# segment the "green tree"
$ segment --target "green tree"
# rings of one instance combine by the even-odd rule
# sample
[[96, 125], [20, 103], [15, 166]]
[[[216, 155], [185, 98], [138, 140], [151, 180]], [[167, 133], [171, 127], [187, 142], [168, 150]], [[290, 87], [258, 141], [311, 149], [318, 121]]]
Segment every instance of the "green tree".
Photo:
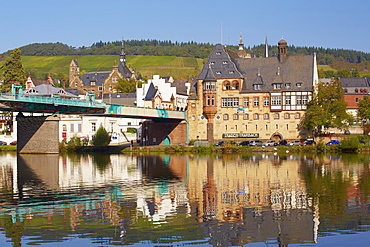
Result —
[[367, 121], [370, 120], [370, 97], [368, 96], [364, 96], [363, 98], [359, 100], [357, 112], [358, 119], [359, 118]]
[[116, 90], [121, 93], [132, 93], [136, 92], [136, 88], [139, 87], [141, 87], [142, 83], [141, 81], [138, 81], [134, 79], [125, 80], [127, 79], [120, 78], [118, 81], [117, 85], [113, 88]]
[[326, 130], [329, 128], [336, 128], [343, 129], [347, 128], [349, 124], [353, 122], [353, 117], [346, 111], [347, 105], [344, 100], [343, 89], [340, 81], [335, 79], [329, 84], [319, 83], [316, 91], [311, 101], [307, 103], [307, 108], [306, 113], [300, 124], [304, 128], [311, 131], [315, 134], [319, 134], [322, 130]]
[[11, 88], [12, 84], [17, 83], [24, 85], [27, 79], [25, 75], [25, 71], [21, 60], [21, 53], [20, 49], [14, 49], [11, 54], [5, 61], [5, 63], [1, 66], [3, 83], [0, 88], [1, 93], [2, 92], [7, 92], [11, 91]]
[[92, 140], [93, 147], [94, 146], [106, 146], [110, 143], [111, 139], [111, 137], [106, 130], [101, 124], [97, 131], [95, 135], [93, 135]]

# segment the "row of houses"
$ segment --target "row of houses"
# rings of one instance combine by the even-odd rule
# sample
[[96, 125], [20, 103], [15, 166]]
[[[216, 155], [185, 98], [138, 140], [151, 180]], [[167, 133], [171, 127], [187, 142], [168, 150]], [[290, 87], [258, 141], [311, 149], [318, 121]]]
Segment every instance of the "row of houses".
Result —
[[[162, 77], [155, 75], [140, 87], [136, 88], [136, 93], [123, 93], [117, 92], [116, 88], [119, 78], [137, 80], [134, 71], [126, 66], [126, 57], [123, 41], [120, 56], [120, 64], [113, 66], [111, 71], [99, 72], [91, 72], [80, 75], [80, 67], [76, 59], [70, 62], [69, 89], [56, 89], [53, 85], [53, 81], [50, 77], [42, 83], [34, 80], [29, 76], [26, 85], [26, 92], [41, 95], [47, 95], [51, 93], [58, 93], [65, 97], [83, 97], [88, 92], [93, 92], [96, 98], [106, 103], [187, 111], [187, 121], [190, 140], [206, 140], [210, 142], [221, 140], [239, 140], [247, 138], [257, 138], [267, 140], [294, 139], [307, 137], [305, 132], [300, 132], [298, 126], [304, 115], [307, 103], [312, 97], [316, 86], [319, 82], [330, 83], [331, 79], [319, 79], [317, 72], [316, 55], [289, 56], [287, 43], [284, 39], [278, 42], [278, 56], [268, 56], [268, 46], [266, 41], [265, 57], [258, 57], [245, 52], [243, 41], [241, 36], [237, 53], [218, 43], [208, 59], [198, 77], [187, 80], [175, 80], [171, 77]], [[127, 134], [128, 128], [139, 129], [143, 120], [106, 117], [72, 116], [63, 116], [60, 127], [61, 131], [60, 138], [68, 141], [73, 136], [85, 137], [90, 139], [101, 123], [112, 135], [112, 142], [116, 143], [136, 139], [135, 135]], [[358, 102], [363, 97], [369, 94], [370, 86], [370, 78], [340, 78], [349, 110], [355, 117]]]

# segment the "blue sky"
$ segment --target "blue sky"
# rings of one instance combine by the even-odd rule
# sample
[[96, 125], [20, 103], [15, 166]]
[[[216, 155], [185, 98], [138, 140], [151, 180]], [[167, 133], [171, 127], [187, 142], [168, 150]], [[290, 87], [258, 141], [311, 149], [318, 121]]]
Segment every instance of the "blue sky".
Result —
[[1, 2], [0, 27], [0, 53], [29, 44], [38, 43], [60, 42], [75, 47], [88, 46], [99, 41], [114, 41], [123, 39], [130, 40], [135, 39], [140, 40], [145, 39], [167, 40], [183, 42], [191, 41], [214, 44], [221, 43], [228, 45], [237, 45], [241, 32], [245, 46], [251, 46], [263, 44], [267, 35], [270, 44], [276, 44], [283, 37], [289, 45], [302, 46], [311, 46], [329, 48], [340, 48], [370, 52], [370, 38], [368, 12], [370, 8], [370, 1], [356, 0], [349, 1], [325, 0], [195, 0], [178, 1], [174, 0], [108, 0], [104, 1], [90, 0], [64, 0], [60, 1], [48, 0], [19, 0]]

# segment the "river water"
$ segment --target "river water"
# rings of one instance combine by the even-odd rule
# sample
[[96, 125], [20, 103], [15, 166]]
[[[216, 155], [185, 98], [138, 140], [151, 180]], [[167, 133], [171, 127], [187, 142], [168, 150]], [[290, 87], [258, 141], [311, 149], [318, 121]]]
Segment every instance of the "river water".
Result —
[[13, 153], [0, 153], [0, 246], [23, 246], [34, 245], [57, 246], [108, 246], [121, 245], [162, 247], [173, 246], [369, 246], [370, 234], [370, 156], [361, 154], [318, 155], [270, 154], [216, 155], [86, 155], [17, 155]]

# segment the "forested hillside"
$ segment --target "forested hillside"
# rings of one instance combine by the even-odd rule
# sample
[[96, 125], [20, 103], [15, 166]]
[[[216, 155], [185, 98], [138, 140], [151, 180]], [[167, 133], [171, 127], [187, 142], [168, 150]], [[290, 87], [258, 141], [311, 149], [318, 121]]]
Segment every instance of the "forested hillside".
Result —
[[[201, 61], [207, 58], [213, 50], [214, 45], [207, 43], [159, 41], [155, 40], [129, 40], [124, 42], [126, 55], [131, 56], [127, 61], [129, 66], [133, 66], [138, 72], [146, 77], [154, 73], [159, 73], [167, 75], [176, 71], [176, 74], [170, 74], [178, 78], [196, 76], [201, 68]], [[111, 69], [112, 65], [112, 61], [96, 64], [91, 63], [107, 59], [112, 59], [115, 61], [121, 50], [122, 41], [106, 42], [99, 41], [88, 47], [73, 47], [60, 43], [36, 43], [20, 47], [22, 59], [25, 63], [26, 71], [37, 77], [59, 73], [58, 77], [61, 77], [63, 72], [67, 78], [69, 62], [71, 58], [80, 58], [91, 55], [95, 55], [95, 58], [90, 61], [88, 66], [84, 66], [82, 60], [80, 64], [83, 70], [90, 71], [100, 71], [103, 69]], [[319, 66], [319, 77], [359, 77], [370, 76], [370, 53], [366, 53], [352, 50], [309, 47], [304, 47], [288, 46], [289, 55], [308, 55], [316, 53]], [[170, 56], [172, 60], [176, 57], [181, 58], [184, 62], [187, 58], [198, 59], [197, 66], [190, 66], [189, 75], [182, 69], [180, 60], [176, 60], [175, 66], [167, 61]], [[253, 54], [258, 57], [264, 55], [265, 46], [262, 44], [251, 47], [246, 47], [247, 52]], [[273, 56], [277, 54], [277, 46], [269, 45], [269, 56]], [[144, 61], [142, 56], [150, 56], [151, 65], [143, 66], [141, 65]], [[47, 63], [49, 59], [54, 60], [63, 60], [63, 62], [56, 64], [43, 65], [39, 63]], [[0, 63], [9, 55], [9, 51], [0, 55]], [[97, 58], [96, 55], [115, 55], [111, 58], [105, 57]], [[229, 49], [236, 51], [239, 46], [228, 46]], [[135, 59], [141, 59], [139, 65], [135, 63]], [[66, 60], [57, 57], [68, 57]], [[159, 56], [167, 58], [163, 60]], [[53, 71], [47, 71], [50, 67]], [[164, 60], [167, 62], [162, 64]], [[179, 66], [174, 70], [177, 65]]]

